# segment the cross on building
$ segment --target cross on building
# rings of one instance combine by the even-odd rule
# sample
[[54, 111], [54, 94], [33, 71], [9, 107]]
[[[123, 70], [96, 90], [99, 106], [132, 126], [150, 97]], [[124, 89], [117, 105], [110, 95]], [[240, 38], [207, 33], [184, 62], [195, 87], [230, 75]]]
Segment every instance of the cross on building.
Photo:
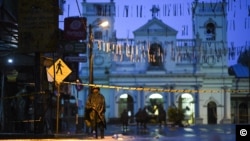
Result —
[[155, 18], [156, 17], [156, 13], [157, 15], [160, 10], [160, 9], [155, 6], [157, 5], [153, 5], [151, 9], [150, 10], [152, 13], [152, 17]]

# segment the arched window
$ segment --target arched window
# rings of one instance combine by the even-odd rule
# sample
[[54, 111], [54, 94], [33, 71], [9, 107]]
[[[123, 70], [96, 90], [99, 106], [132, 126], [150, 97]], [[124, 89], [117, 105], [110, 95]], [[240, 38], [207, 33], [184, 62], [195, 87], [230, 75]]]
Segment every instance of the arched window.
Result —
[[154, 43], [150, 45], [149, 56], [150, 65], [153, 66], [162, 66], [163, 58], [163, 50], [160, 44]]
[[215, 27], [214, 23], [208, 23], [206, 26], [206, 39], [209, 40], [215, 40]]

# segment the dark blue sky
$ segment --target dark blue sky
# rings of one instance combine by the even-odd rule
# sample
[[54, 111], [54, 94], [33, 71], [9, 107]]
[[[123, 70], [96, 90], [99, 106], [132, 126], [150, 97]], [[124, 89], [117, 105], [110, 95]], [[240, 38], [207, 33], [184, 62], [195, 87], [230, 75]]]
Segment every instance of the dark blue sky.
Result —
[[[183, 39], [187, 38], [192, 38], [191, 25], [191, 15], [190, 10], [193, 0], [113, 0], [116, 4], [116, 12], [115, 27], [117, 34], [117, 38], [133, 38], [133, 31], [140, 27], [153, 17], [150, 10], [154, 4], [160, 9], [158, 16], [162, 21], [175, 29], [179, 31], [177, 37]], [[250, 37], [249, 39], [250, 31], [250, 0], [225, 0], [228, 4], [227, 10], [228, 16], [227, 20], [228, 32], [228, 47], [245, 48], [249, 49], [250, 43]], [[59, 17], [62, 22], [64, 18], [70, 16], [80, 16], [78, 8], [79, 7], [81, 12], [81, 4], [82, 0], [67, 0], [64, 6], [64, 15]], [[85, 0], [88, 2], [110, 2], [110, 0]], [[222, 0], [198, 0], [201, 2], [219, 2]], [[142, 7], [142, 12], [141, 16], [138, 16], [137, 7]], [[182, 31], [183, 27], [187, 27], [188, 31], [184, 36], [181, 31]], [[235, 64], [237, 60], [230, 60], [229, 65]], [[177, 14], [174, 8], [175, 6], [179, 8]], [[124, 13], [125, 7], [128, 7], [127, 12], [129, 14]], [[166, 13], [166, 7], [169, 7], [168, 13]], [[59, 26], [63, 28], [63, 22]], [[123, 24], [126, 23], [126, 26]], [[78, 5], [76, 4], [78, 1]]]

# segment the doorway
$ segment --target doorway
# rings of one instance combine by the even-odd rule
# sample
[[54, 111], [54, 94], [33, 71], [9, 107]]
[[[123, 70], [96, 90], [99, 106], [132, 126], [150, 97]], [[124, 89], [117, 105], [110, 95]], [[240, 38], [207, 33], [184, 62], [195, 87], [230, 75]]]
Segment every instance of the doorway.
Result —
[[212, 101], [208, 103], [207, 108], [208, 124], [217, 124], [217, 106], [215, 102]]
[[164, 99], [163, 101], [163, 96], [161, 94], [157, 93], [152, 93], [154, 94], [151, 94], [148, 98], [146, 107], [148, 115], [149, 121], [149, 122], [154, 123], [155, 123], [159, 120], [157, 120], [159, 116], [160, 113], [161, 115], [159, 108], [164, 108], [161, 110], [165, 110], [163, 105]]
[[243, 103], [239, 104], [239, 123], [248, 123], [248, 108], [246, 103]]
[[131, 120], [129, 121], [132, 122], [133, 122], [133, 118], [130, 117], [133, 117], [134, 115], [134, 101], [132, 96], [128, 94], [122, 94], [121, 96], [120, 94], [118, 106], [118, 112], [120, 116], [123, 111], [125, 108], [128, 112], [128, 116], [129, 116]]
[[186, 93], [182, 94], [179, 98], [178, 103], [178, 107], [182, 109], [184, 112], [184, 119], [186, 122], [186, 124], [191, 125], [189, 124], [194, 124], [194, 115], [195, 111], [194, 104], [194, 99], [192, 95], [188, 93]]

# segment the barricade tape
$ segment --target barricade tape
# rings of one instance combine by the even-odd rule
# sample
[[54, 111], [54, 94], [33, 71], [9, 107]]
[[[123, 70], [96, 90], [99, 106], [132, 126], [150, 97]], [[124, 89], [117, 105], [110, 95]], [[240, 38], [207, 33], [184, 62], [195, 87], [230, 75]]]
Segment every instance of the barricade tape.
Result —
[[[142, 91], [159, 92], [177, 93], [200, 93], [198, 94], [205, 93], [209, 93], [207, 94], [214, 93], [224, 93], [224, 90], [222, 89], [201, 89], [197, 90], [193, 89], [174, 89], [156, 88], [138, 87], [121, 86], [97, 84], [80, 83], [72, 82], [61, 82], [61, 84], [64, 83], [62, 84], [80, 85], [90, 87], [94, 87], [107, 88], [121, 90], [119, 89], [130, 90]], [[43, 91], [39, 92], [26, 93], [22, 94], [13, 96], [0, 98], [1, 99], [10, 99], [19, 97], [30, 96], [38, 94], [47, 94]], [[229, 93], [250, 93], [250, 89], [226, 89], [225, 91]]]
[[[112, 85], [94, 84], [83, 83], [65, 82], [61, 82], [65, 84], [79, 85], [91, 87], [109, 88], [116, 89], [132, 90], [143, 91], [158, 92], [162, 92], [179, 93], [212, 93], [224, 93], [224, 90], [225, 89], [201, 89], [197, 90], [193, 89], [173, 89], [155, 88], [141, 87], [137, 87], [119, 86]], [[227, 89], [225, 90], [226, 92], [235, 93], [249, 93], [250, 91], [250, 89]]]

